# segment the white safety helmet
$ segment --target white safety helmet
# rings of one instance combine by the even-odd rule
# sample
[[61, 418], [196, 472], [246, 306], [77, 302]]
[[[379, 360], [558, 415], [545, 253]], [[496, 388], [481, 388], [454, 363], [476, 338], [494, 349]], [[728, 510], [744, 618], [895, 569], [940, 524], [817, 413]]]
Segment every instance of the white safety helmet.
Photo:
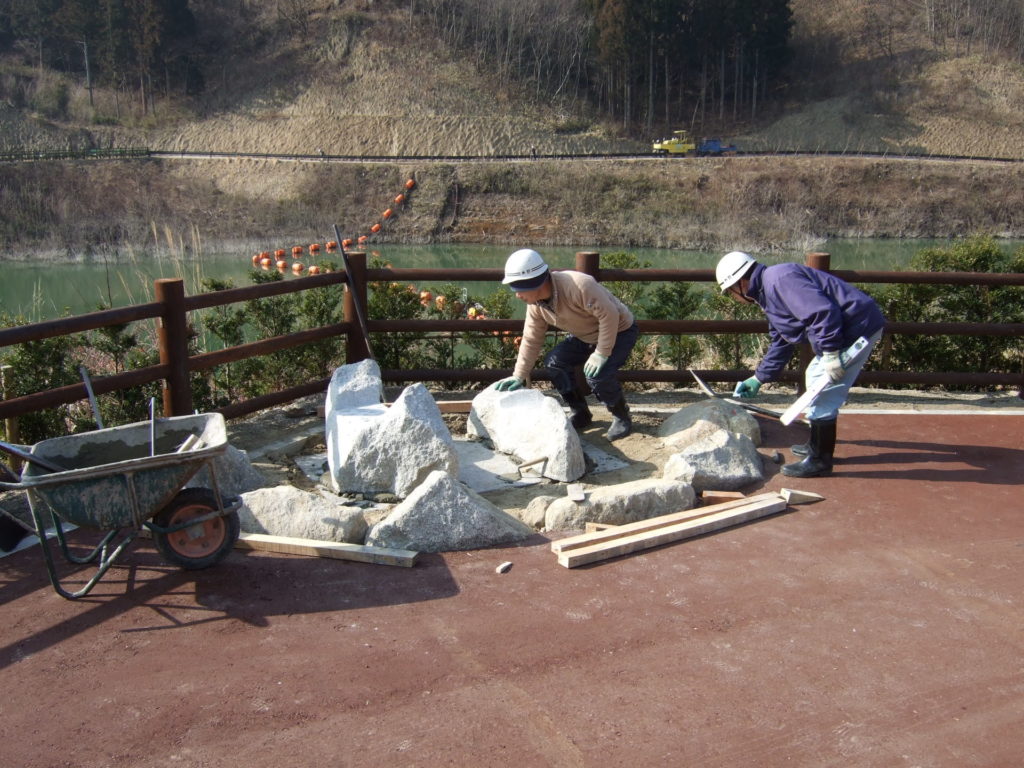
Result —
[[722, 292], [726, 292], [728, 288], [740, 280], [752, 267], [756, 263], [753, 257], [744, 252], [734, 251], [728, 253], [719, 260], [716, 269], [716, 280]]
[[514, 290], [532, 290], [541, 286], [547, 278], [548, 266], [541, 255], [533, 249], [520, 249], [511, 254], [506, 261], [504, 278], [502, 282]]

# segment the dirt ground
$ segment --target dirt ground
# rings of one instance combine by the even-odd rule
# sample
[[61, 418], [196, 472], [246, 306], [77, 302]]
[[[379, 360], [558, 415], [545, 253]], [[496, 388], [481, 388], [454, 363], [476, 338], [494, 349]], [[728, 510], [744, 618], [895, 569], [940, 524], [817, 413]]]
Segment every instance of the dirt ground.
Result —
[[[1024, 750], [1024, 691], [1020, 497], [1020, 408], [947, 408], [924, 412], [865, 410], [844, 417], [836, 474], [800, 485], [826, 498], [744, 526], [582, 568], [563, 569], [540, 534], [517, 547], [424, 556], [411, 569], [237, 550], [214, 569], [185, 573], [165, 564], [142, 543], [82, 602], [63, 601], [49, 586], [36, 548], [0, 560], [0, 763], [21, 768], [154, 768], [450, 766], [553, 766], [569, 768], [657, 766], [833, 768], [1015, 766]], [[798, 436], [795, 430], [759, 417], [767, 451], [782, 450]], [[779, 490], [785, 480], [774, 473], [757, 490]]]

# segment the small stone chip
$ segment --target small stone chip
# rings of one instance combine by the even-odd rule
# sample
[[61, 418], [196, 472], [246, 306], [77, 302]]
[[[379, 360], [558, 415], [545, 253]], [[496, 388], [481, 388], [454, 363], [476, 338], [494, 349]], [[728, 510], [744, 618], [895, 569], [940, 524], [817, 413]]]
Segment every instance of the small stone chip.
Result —
[[509, 560], [498, 565], [495, 570], [496, 573], [502, 574], [506, 573], [512, 569], [513, 563]]

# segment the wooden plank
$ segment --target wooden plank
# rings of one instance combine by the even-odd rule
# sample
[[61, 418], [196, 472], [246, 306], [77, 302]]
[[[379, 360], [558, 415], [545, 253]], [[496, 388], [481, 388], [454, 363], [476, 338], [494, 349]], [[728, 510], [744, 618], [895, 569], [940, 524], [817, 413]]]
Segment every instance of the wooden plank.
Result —
[[406, 567], [412, 567], [419, 553], [415, 551], [358, 545], [346, 543], [249, 533], [241, 533], [235, 547], [239, 549], [322, 557], [368, 563]]
[[615, 557], [708, 533], [779, 512], [787, 507], [785, 500], [776, 495], [775, 501], [767, 500], [739, 508], [725, 511], [641, 533], [559, 553], [558, 564], [570, 568]]
[[557, 553], [577, 548], [586, 547], [603, 542], [665, 527], [688, 520], [767, 501], [783, 500], [779, 494], [772, 492], [713, 505], [696, 508], [615, 526], [606, 530], [585, 533], [551, 542], [551, 550]]
[[606, 523], [590, 522], [585, 522], [585, 531], [589, 533], [607, 530], [617, 528], [618, 526]]
[[706, 490], [701, 493], [701, 499], [704, 505], [711, 505], [743, 498], [746, 496], [741, 492], [732, 491]]

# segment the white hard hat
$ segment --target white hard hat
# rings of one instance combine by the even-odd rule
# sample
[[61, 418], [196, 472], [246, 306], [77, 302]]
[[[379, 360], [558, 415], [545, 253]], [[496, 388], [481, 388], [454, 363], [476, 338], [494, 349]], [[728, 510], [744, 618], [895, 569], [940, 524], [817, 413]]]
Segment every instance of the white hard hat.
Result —
[[756, 263], [753, 257], [744, 252], [734, 251], [728, 253], [720, 259], [716, 268], [716, 279], [720, 288], [723, 293], [731, 286], [740, 280], [752, 267]]
[[506, 262], [503, 283], [509, 285], [514, 289], [530, 290], [543, 284], [548, 271], [548, 266], [541, 255], [533, 249], [522, 249], [516, 251], [509, 256]]

